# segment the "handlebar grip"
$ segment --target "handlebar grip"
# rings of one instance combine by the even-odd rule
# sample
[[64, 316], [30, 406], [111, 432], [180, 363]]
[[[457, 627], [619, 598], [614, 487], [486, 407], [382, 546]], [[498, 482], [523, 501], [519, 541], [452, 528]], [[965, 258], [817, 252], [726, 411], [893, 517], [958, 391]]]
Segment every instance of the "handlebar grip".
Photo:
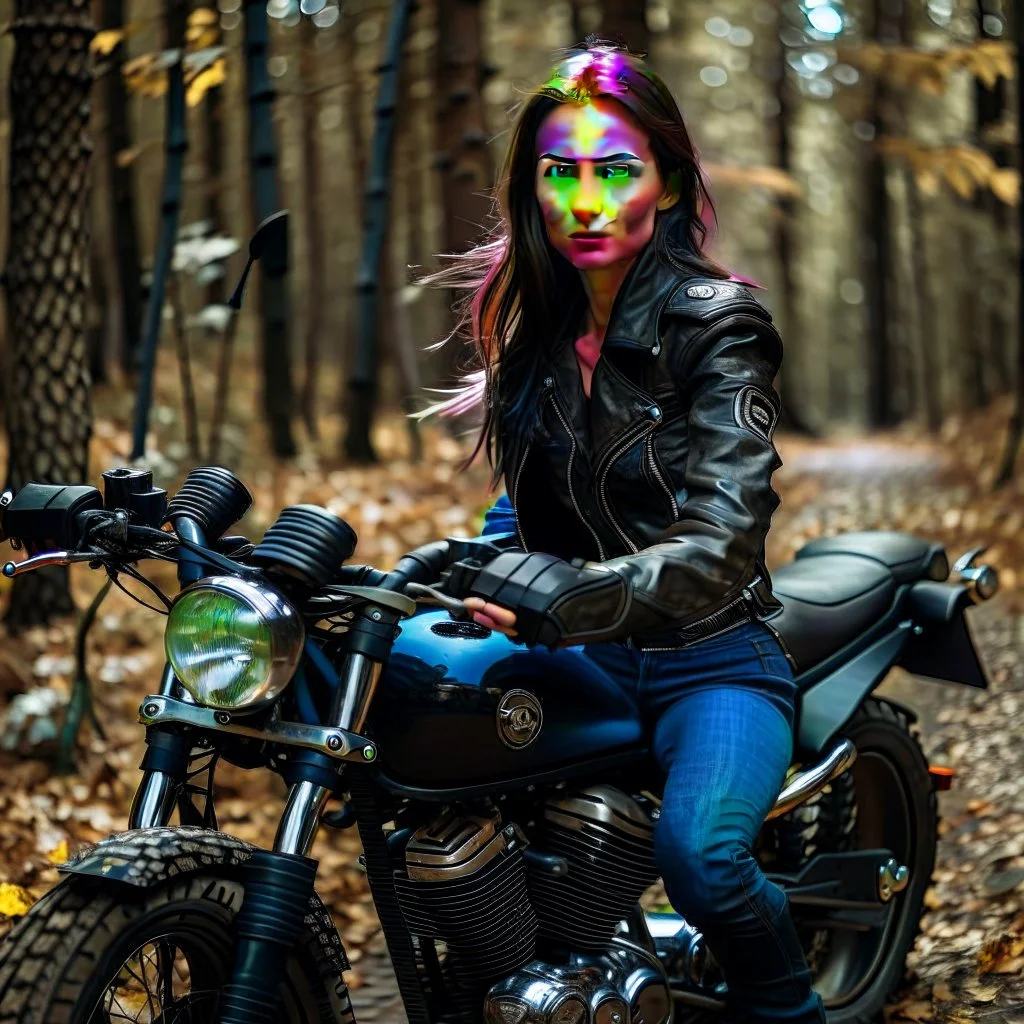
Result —
[[82, 537], [78, 519], [82, 512], [103, 509], [103, 497], [98, 489], [88, 485], [63, 485], [32, 482], [22, 487], [3, 510], [0, 527], [7, 536], [19, 540], [31, 549], [44, 545], [52, 548], [73, 549]]
[[450, 556], [449, 544], [448, 540], [439, 540], [423, 545], [401, 558], [393, 571], [388, 575], [388, 579], [381, 584], [386, 590], [402, 590], [408, 582], [426, 584], [437, 580], [448, 564]]

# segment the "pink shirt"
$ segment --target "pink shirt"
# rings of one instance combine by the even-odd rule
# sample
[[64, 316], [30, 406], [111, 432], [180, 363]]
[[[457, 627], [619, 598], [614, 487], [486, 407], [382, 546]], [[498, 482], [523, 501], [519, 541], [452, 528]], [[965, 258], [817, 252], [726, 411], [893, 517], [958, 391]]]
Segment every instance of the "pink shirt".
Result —
[[584, 392], [589, 399], [590, 396], [590, 388], [593, 371], [600, 355], [602, 340], [597, 337], [594, 332], [590, 332], [576, 339], [574, 346], [580, 370]]

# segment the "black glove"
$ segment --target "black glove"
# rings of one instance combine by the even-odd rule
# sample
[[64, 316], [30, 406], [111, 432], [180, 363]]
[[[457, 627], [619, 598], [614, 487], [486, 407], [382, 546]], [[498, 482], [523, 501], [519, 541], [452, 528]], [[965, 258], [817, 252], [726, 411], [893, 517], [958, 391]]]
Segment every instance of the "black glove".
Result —
[[482, 568], [466, 562], [454, 563], [446, 585], [447, 592], [457, 597], [477, 596], [516, 612], [516, 643], [541, 644], [550, 647], [608, 639], [624, 619], [630, 603], [631, 586], [624, 577], [599, 565], [567, 562], [552, 555], [519, 551], [501, 553]]

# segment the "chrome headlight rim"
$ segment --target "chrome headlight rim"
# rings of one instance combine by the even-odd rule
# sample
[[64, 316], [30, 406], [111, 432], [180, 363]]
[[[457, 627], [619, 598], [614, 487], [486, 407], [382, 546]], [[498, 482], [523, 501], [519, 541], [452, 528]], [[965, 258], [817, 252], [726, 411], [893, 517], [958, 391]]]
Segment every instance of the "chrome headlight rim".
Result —
[[[241, 713], [262, 710], [279, 699], [294, 675], [302, 656], [306, 636], [304, 622], [296, 609], [273, 587], [263, 582], [254, 582], [235, 576], [224, 575], [205, 577], [188, 585], [180, 591], [172, 601], [169, 617], [173, 615], [177, 604], [192, 595], [209, 592], [226, 595], [246, 606], [268, 627], [271, 645], [270, 670], [261, 688], [266, 691], [264, 695], [254, 700], [238, 703], [213, 702], [196, 693], [174, 665], [165, 639], [165, 652], [180, 684], [200, 706]], [[170, 633], [169, 622], [165, 637]], [[290, 631], [292, 639], [285, 638]]]

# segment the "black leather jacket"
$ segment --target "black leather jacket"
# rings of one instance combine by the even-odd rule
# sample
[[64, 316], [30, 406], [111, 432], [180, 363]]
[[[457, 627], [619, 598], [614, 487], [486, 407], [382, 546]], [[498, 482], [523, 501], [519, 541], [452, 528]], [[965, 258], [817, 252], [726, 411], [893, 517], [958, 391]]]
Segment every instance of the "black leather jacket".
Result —
[[[649, 246], [635, 263], [614, 304], [587, 401], [570, 336], [563, 337], [552, 347], [542, 400], [543, 432], [526, 443], [506, 436], [506, 489], [516, 513], [519, 544], [528, 551], [551, 553], [585, 568], [612, 571], [626, 581], [618, 602], [610, 590], [603, 600], [583, 587], [574, 612], [573, 601], [563, 601], [557, 612], [564, 634], [599, 641], [633, 635], [647, 641], [670, 640], [673, 631], [724, 608], [756, 575], [769, 580], [764, 565], [764, 540], [779, 500], [770, 479], [781, 463], [771, 440], [780, 405], [772, 383], [781, 362], [781, 341], [765, 308], [739, 283], [695, 277], [665, 261]], [[769, 589], [767, 613], [774, 608]]]

